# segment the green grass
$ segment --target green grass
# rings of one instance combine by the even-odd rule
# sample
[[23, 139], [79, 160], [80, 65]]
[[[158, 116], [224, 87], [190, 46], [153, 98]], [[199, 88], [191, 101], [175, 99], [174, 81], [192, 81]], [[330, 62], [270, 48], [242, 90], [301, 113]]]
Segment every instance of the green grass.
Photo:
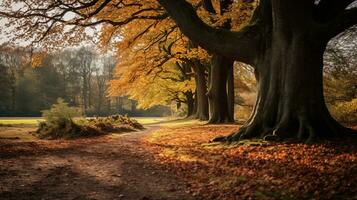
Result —
[[[159, 124], [162, 126], [181, 126], [199, 124], [204, 124], [204, 122], [201, 122], [197, 120], [183, 119], [175, 119], [163, 117], [134, 117], [132, 118], [136, 120], [143, 125], [152, 125]], [[44, 119], [40, 117], [0, 117], [0, 124], [11, 125], [29, 125], [34, 126], [38, 125], [39, 122], [44, 121]]]
[[22, 125], [20, 124], [27, 125], [36, 125], [44, 119], [40, 118], [33, 118], [31, 117], [27, 118], [23, 117], [25, 118], [20, 117], [22, 118], [0, 118], [0, 124], [13, 125]]
[[[28, 125], [36, 125], [40, 122], [45, 120], [44, 119], [40, 117], [18, 117], [14, 118], [10, 117], [9, 118], [3, 117], [5, 118], [0, 118], [0, 124], [13, 125], [17, 125], [21, 124]], [[144, 125], [158, 123], [162, 121], [165, 121], [165, 118], [161, 117], [132, 117], [135, 119], [140, 123]]]

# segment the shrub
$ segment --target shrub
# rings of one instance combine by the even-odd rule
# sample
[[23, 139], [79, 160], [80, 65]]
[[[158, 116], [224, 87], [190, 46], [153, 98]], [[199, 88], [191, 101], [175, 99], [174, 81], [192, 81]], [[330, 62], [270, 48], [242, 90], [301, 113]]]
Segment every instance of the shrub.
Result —
[[65, 121], [67, 122], [57, 124], [53, 124], [45, 122], [41, 122], [37, 131], [35, 132], [37, 133], [39, 138], [46, 139], [68, 138], [87, 137], [100, 135], [105, 134], [101, 131], [93, 127], [84, 125], [79, 125], [75, 123], [72, 121]]
[[69, 107], [67, 103], [65, 103], [63, 99], [59, 98], [57, 101], [57, 103], [52, 105], [52, 107], [48, 110], [46, 110], [42, 111], [42, 115], [46, 121], [48, 123], [56, 125], [57, 124], [65, 124], [71, 122], [73, 118], [79, 116], [79, 114], [78, 109], [71, 107]]
[[139, 123], [135, 120], [128, 117], [129, 116], [116, 115], [112, 115], [112, 116], [89, 119], [88, 120], [88, 124], [96, 127], [105, 132], [125, 132], [134, 131], [137, 129], [141, 130], [145, 128]]
[[80, 119], [75, 122], [73, 121], [73, 117], [78, 116], [76, 108], [67, 107], [69, 106], [60, 99], [57, 104], [53, 105], [50, 110], [43, 111], [43, 115], [46, 121], [40, 123], [37, 131], [36, 132], [38, 137], [47, 139], [66, 138], [88, 137], [93, 136], [102, 135], [107, 133], [116, 132], [116, 133], [127, 132], [144, 129], [142, 125], [135, 120], [130, 118], [127, 116], [115, 115], [107, 117], [96, 118], [88, 119]]
[[52, 105], [51, 109], [42, 111], [45, 122], [41, 122], [36, 132], [40, 138], [54, 139], [59, 138], [71, 138], [83, 136], [90, 136], [102, 134], [100, 130], [87, 126], [79, 125], [73, 122], [73, 118], [79, 116], [78, 109], [67, 106], [69, 105], [62, 100], [64, 99], [58, 99], [56, 104]]

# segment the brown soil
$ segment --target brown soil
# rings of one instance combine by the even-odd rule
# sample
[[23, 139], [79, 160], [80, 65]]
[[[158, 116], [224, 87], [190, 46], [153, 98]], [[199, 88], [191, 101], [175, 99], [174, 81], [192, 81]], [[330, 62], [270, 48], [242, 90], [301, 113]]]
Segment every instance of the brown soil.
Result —
[[0, 199], [12, 199], [17, 200], [26, 199], [47, 200], [58, 199], [99, 200], [103, 199], [154, 200], [174, 199], [181, 200], [197, 199], [199, 197], [192, 197], [188, 192], [188, 187], [184, 182], [155, 161], [153, 157], [140, 143], [141, 138], [157, 128], [153, 126], [144, 131], [135, 132], [116, 137], [104, 136], [96, 138], [75, 140], [29, 141], [24, 142], [15, 138], [4, 139], [0, 137]]

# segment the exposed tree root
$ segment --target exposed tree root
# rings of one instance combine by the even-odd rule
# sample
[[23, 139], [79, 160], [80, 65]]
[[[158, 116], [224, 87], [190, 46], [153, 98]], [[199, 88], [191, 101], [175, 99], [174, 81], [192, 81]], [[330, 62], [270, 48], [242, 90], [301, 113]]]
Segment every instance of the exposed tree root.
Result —
[[289, 120], [279, 123], [276, 127], [272, 128], [263, 125], [264, 123], [259, 123], [255, 122], [244, 126], [239, 130], [225, 137], [218, 137], [212, 140], [215, 142], [226, 142], [230, 143], [245, 139], [263, 139], [267, 141], [293, 141], [311, 144], [321, 141], [348, 138], [353, 138], [357, 139], [357, 131], [344, 127], [337, 122], [329, 116], [321, 118], [321, 120], [313, 121], [309, 121], [305, 118], [301, 117], [297, 120]]

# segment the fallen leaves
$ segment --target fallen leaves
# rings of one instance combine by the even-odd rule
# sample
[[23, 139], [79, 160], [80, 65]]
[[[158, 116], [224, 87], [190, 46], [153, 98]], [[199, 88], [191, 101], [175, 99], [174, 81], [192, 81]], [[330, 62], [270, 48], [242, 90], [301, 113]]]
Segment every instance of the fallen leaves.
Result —
[[227, 134], [240, 127], [233, 125], [217, 125], [199, 126], [192, 126], [163, 128], [145, 138], [144, 143], [149, 151], [153, 152], [157, 159], [173, 172], [187, 181], [190, 186], [190, 193], [199, 195], [206, 199], [357, 199], [357, 146], [340, 142], [311, 145], [300, 144], [266, 143], [259, 141], [245, 141], [238, 145], [225, 145], [218, 143], [206, 143], [211, 139], [217, 136]]

